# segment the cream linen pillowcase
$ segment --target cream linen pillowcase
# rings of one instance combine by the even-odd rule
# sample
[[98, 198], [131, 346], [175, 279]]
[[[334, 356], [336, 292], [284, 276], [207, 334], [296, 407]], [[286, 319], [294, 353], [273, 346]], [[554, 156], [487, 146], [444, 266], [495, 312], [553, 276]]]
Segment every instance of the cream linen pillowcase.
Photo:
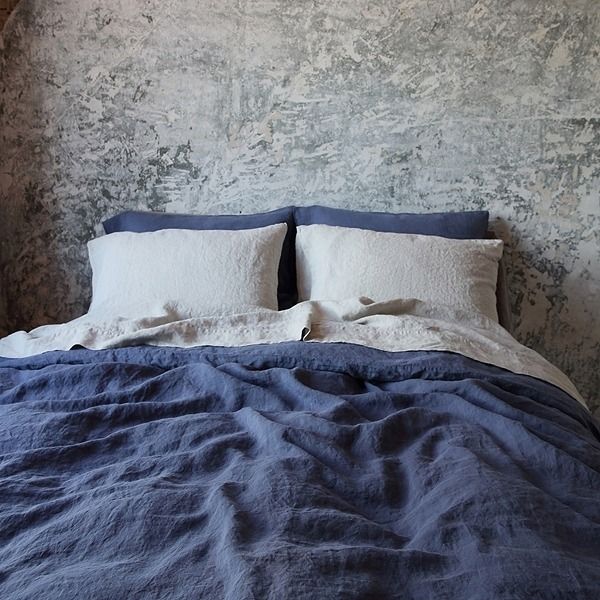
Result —
[[196, 230], [168, 229], [144, 233], [118, 232], [89, 241], [88, 250], [93, 273], [92, 282], [93, 293], [89, 312], [129, 318], [143, 318], [166, 308], [180, 318], [248, 312], [260, 308], [277, 310], [278, 270], [283, 241], [287, 230], [287, 224], [277, 224], [261, 228], [242, 230]]
[[479, 312], [497, 322], [496, 289], [499, 261], [502, 255], [503, 243], [499, 240], [466, 240], [450, 239], [437, 236], [380, 232], [350, 228], [321, 225], [310, 225], [297, 227], [296, 248], [297, 281], [300, 300], [337, 300], [365, 296], [375, 301], [384, 301], [399, 298], [416, 298], [420, 300], [451, 305], [469, 312]]

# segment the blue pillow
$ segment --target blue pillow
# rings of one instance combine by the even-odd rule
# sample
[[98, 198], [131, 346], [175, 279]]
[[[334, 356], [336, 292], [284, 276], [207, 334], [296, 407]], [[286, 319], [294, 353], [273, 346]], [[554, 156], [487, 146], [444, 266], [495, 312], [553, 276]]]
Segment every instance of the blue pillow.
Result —
[[222, 230], [236, 230], [258, 228], [280, 223], [287, 223], [288, 229], [283, 245], [278, 274], [278, 303], [281, 310], [295, 305], [297, 299], [295, 259], [295, 226], [293, 216], [293, 206], [263, 213], [232, 215], [200, 215], [129, 211], [118, 214], [103, 222], [104, 229], [107, 234], [117, 232], [147, 232], [165, 229]]
[[298, 207], [294, 208], [294, 218], [296, 226], [316, 224], [345, 227], [349, 227], [382, 232], [404, 233], [430, 235], [458, 239], [485, 239], [487, 234], [489, 215], [488, 211], [477, 211], [421, 214], [409, 213], [398, 213], [364, 212], [326, 207], [315, 205], [316, 206]]

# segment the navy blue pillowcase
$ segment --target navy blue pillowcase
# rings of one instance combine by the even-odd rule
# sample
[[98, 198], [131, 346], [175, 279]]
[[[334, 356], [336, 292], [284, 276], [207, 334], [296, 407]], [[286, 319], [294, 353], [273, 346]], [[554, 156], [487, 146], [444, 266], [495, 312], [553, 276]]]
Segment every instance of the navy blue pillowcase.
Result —
[[489, 215], [488, 211], [477, 211], [421, 214], [407, 213], [364, 212], [326, 207], [315, 205], [316, 206], [298, 207], [294, 209], [295, 226], [316, 224], [356, 228], [381, 232], [403, 233], [429, 235], [458, 239], [485, 239], [487, 234]]
[[278, 301], [280, 310], [294, 306], [297, 300], [295, 248], [296, 225], [320, 224], [364, 229], [373, 231], [430, 235], [459, 239], [486, 239], [489, 216], [487, 211], [418, 214], [403, 213], [363, 212], [314, 205], [303, 207], [287, 207], [264, 213], [232, 215], [200, 215], [131, 211], [121, 213], [103, 222], [106, 234], [117, 232], [146, 232], [164, 229], [233, 230], [257, 228], [279, 223], [287, 223], [288, 230], [284, 240], [279, 268]]
[[264, 213], [232, 215], [201, 215], [130, 211], [121, 213], [103, 222], [104, 229], [107, 234], [117, 232], [149, 232], [164, 229], [219, 230], [238, 230], [258, 228], [280, 223], [287, 223], [288, 229], [283, 244], [278, 274], [278, 302], [280, 310], [294, 306], [297, 300], [295, 257], [295, 237], [296, 233], [293, 215], [293, 207], [287, 207]]

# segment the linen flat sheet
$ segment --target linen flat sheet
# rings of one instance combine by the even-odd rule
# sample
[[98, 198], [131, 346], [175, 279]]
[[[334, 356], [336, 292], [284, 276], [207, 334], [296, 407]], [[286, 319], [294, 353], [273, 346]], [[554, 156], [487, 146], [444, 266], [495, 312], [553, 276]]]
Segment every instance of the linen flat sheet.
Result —
[[298, 341], [226, 348], [183, 348], [140, 346], [115, 349], [58, 351], [25, 358], [0, 359], [0, 597], [6, 600], [45, 599], [330, 599], [560, 599], [597, 600], [600, 596], [600, 433], [586, 408], [557, 386], [445, 351], [390, 352], [350, 343], [309, 343]]
[[348, 342], [391, 351], [424, 350], [450, 351], [520, 373], [531, 375], [554, 384], [584, 403], [574, 386], [566, 376], [537, 353], [520, 344], [499, 324], [479, 313], [465, 311], [445, 305], [404, 298], [378, 304], [367, 298], [355, 298], [340, 302], [310, 301], [301, 303], [286, 311], [258, 309], [250, 313], [220, 317], [184, 318], [171, 306], [140, 306], [138, 319], [117, 318], [111, 313], [93, 312], [65, 324], [44, 326], [29, 333], [19, 332], [0, 340], [0, 356], [21, 357], [53, 350], [66, 350], [79, 345], [93, 350], [143, 344], [161, 346], [191, 347], [201, 345], [239, 346], [251, 344], [300, 340], [327, 342]]

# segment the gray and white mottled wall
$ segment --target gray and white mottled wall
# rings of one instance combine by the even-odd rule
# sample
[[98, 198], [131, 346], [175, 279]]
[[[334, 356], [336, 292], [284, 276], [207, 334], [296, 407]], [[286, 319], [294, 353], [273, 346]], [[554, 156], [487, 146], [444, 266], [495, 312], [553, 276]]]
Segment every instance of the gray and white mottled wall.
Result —
[[8, 325], [12, 330], [71, 318], [85, 311], [90, 291], [85, 242], [95, 234], [102, 219], [124, 208], [205, 212], [250, 212], [291, 204], [321, 203], [365, 209], [413, 211], [488, 208], [494, 217], [494, 228], [507, 243], [507, 263], [517, 337], [563, 368], [595, 406], [600, 405], [600, 109], [600, 13], [597, 0], [450, 0], [438, 3], [425, 0], [218, 0], [22, 0], [6, 26], [0, 58], [0, 177], [2, 273], [8, 296]]

